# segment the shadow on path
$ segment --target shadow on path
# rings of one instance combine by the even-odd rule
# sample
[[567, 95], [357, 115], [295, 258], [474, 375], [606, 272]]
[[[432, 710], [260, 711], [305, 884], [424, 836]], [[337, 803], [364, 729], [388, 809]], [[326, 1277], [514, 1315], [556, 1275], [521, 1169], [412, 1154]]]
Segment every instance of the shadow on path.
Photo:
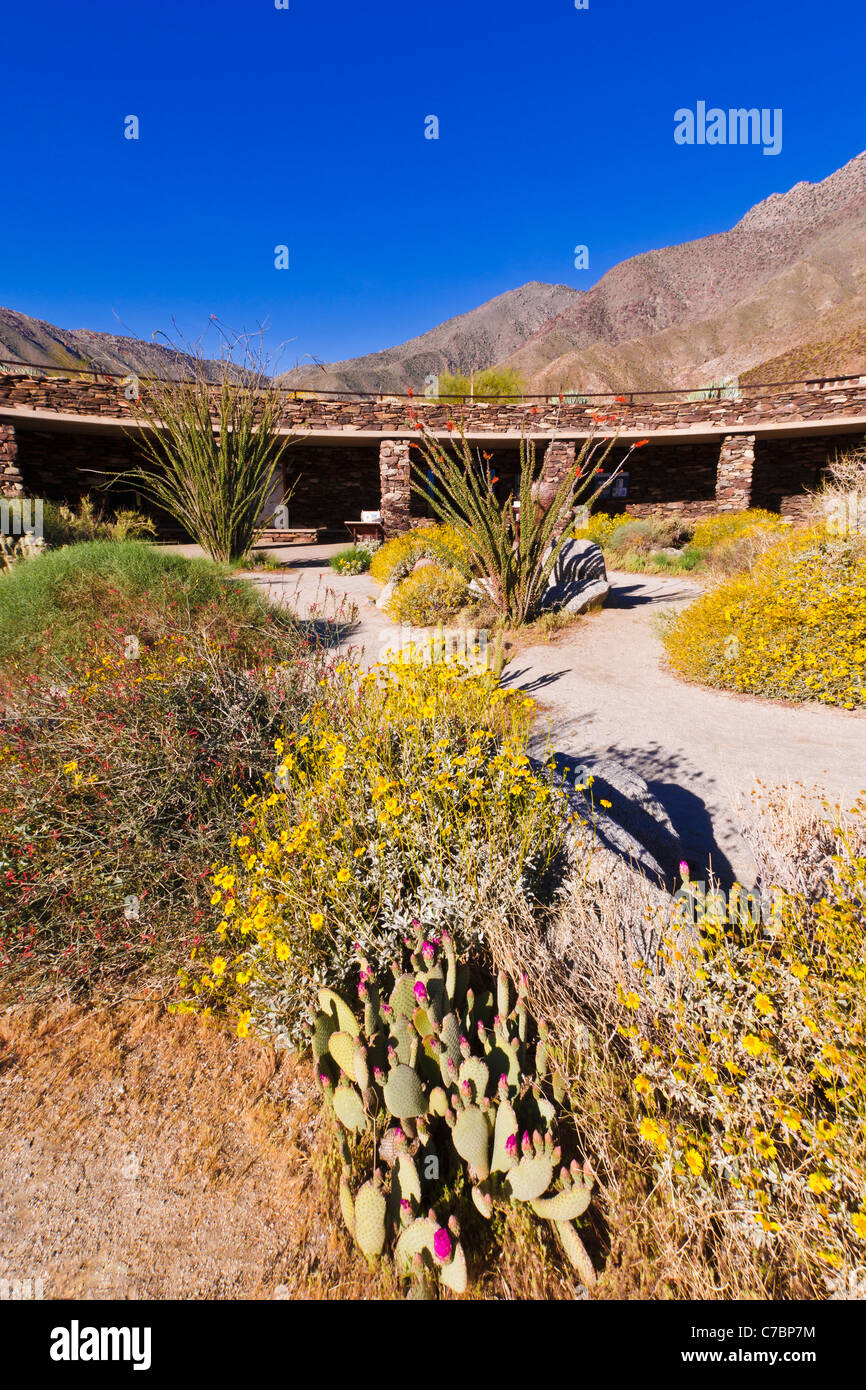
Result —
[[662, 751], [657, 745], [631, 750], [611, 748], [575, 755], [561, 750], [561, 731], [555, 740], [560, 746], [553, 756], [570, 789], [593, 776], [592, 784], [582, 795], [601, 843], [608, 849], [650, 867], [653, 860], [661, 871], [667, 888], [673, 892], [680, 884], [679, 863], [685, 859], [693, 879], [707, 879], [711, 870], [722, 890], [729, 891], [737, 876], [718, 841], [709, 806], [718, 801], [716, 782], [702, 770], [689, 765], [686, 760]]
[[661, 590], [657, 592], [647, 592], [646, 588], [639, 584], [625, 584], [614, 582], [604, 606], [609, 609], [613, 608], [628, 609], [648, 605], [660, 605], [688, 601], [698, 597], [701, 592], [696, 586], [673, 590]]
[[570, 669], [539, 675], [516, 687], [516, 682], [520, 681], [522, 677], [528, 675], [531, 668], [517, 669], [506, 668], [501, 680], [501, 684], [504, 688], [515, 687], [526, 693], [531, 693], [545, 688], [571, 673]]

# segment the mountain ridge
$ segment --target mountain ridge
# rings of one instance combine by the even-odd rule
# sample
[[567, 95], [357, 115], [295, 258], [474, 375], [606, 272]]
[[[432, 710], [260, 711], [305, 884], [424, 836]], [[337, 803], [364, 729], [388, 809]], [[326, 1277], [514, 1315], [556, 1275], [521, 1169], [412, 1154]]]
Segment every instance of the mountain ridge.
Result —
[[[446, 372], [468, 375], [493, 365], [520, 371], [529, 392], [683, 389], [741, 377], [753, 381], [762, 364], [773, 371], [819, 362], [832, 373], [834, 350], [847, 362], [861, 361], [858, 333], [866, 324], [866, 150], [818, 183], [800, 181], [786, 192], [773, 193], [747, 211], [731, 229], [667, 247], [646, 250], [615, 265], [588, 291], [531, 280], [398, 345], [342, 361], [293, 369], [275, 377], [281, 385], [298, 389], [422, 394], [426, 380]], [[81, 368], [121, 373], [132, 371], [170, 376], [182, 374], [192, 359], [185, 353], [144, 340], [82, 329], [65, 330], [10, 309], [0, 309], [0, 357], [30, 360], [45, 371]], [[209, 359], [204, 368], [215, 379], [222, 364]]]

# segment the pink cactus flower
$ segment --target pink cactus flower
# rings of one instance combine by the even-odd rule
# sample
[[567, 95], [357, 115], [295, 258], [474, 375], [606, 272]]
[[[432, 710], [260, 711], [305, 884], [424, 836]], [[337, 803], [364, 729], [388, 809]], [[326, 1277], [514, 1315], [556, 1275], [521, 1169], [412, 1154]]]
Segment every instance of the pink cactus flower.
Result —
[[439, 1227], [435, 1232], [433, 1242], [434, 1253], [437, 1259], [443, 1262], [447, 1261], [451, 1258], [452, 1252], [452, 1244], [451, 1237], [447, 1229], [443, 1227]]
[[408, 1199], [402, 1197], [400, 1204], [401, 1209], [407, 1211], [411, 1211], [411, 1205]]
[[432, 962], [435, 956], [435, 951], [433, 946], [431, 943], [424, 941], [421, 946], [421, 953], [427, 963]]
[[690, 875], [689, 867], [687, 861], [684, 860], [679, 862], [679, 871], [683, 882], [688, 882]]
[[512, 1134], [506, 1138], [505, 1149], [507, 1154], [512, 1157], [515, 1157], [517, 1153], [517, 1139], [516, 1135]]
[[417, 981], [414, 987], [414, 993], [415, 997], [420, 1003], [426, 1000], [427, 994], [426, 985], [421, 981]]

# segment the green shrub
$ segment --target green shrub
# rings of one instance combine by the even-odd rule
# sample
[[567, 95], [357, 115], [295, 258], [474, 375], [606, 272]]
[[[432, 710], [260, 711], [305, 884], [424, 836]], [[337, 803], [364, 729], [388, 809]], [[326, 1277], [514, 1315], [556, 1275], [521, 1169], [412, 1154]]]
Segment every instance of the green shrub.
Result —
[[330, 557], [329, 562], [331, 568], [338, 574], [351, 575], [356, 575], [367, 572], [370, 568], [374, 552], [371, 548], [359, 544], [346, 547]]
[[393, 582], [397, 583], [408, 575], [419, 558], [429, 558], [446, 567], [458, 570], [469, 578], [471, 572], [467, 549], [458, 532], [450, 526], [433, 524], [412, 529], [386, 542], [375, 552], [370, 565], [371, 576], [379, 583]]
[[575, 538], [592, 540], [604, 550], [612, 533], [628, 519], [628, 514], [611, 514], [600, 511], [591, 514], [588, 518], [586, 524], [575, 528], [573, 534]]
[[230, 642], [252, 654], [267, 641], [268, 634], [290, 629], [293, 619], [283, 610], [269, 610], [265, 600], [251, 583], [231, 579], [227, 569], [207, 559], [192, 559], [137, 541], [94, 541], [64, 547], [17, 563], [9, 574], [0, 575], [0, 660], [4, 685], [18, 684], [34, 674], [50, 672], [79, 657], [98, 640], [119, 651], [130, 634], [144, 644], [169, 632], [208, 631], [214, 641]]
[[113, 513], [97, 508], [90, 497], [83, 497], [76, 509], [66, 504], [48, 500], [43, 503], [43, 537], [46, 544], [51, 547], [96, 540], [126, 540], [156, 535], [157, 527], [152, 519], [132, 508], [122, 508]]
[[397, 622], [420, 626], [428, 626], [451, 618], [469, 602], [471, 595], [464, 577], [457, 570], [442, 568], [439, 564], [431, 563], [412, 573], [398, 584], [387, 606], [387, 612]]
[[607, 540], [607, 549], [614, 554], [625, 554], [629, 552], [647, 556], [663, 547], [677, 548], [692, 538], [693, 526], [687, 519], [675, 516], [650, 517], [626, 520], [612, 530]]
[[819, 527], [795, 533], [764, 552], [749, 572], [726, 579], [670, 621], [663, 639], [673, 668], [680, 674], [709, 685], [794, 701], [814, 699], [852, 709], [866, 704], [866, 546], [861, 536], [850, 540], [834, 538]]
[[629, 1039], [634, 1067], [634, 1092], [643, 1113], [638, 1132], [654, 1156], [657, 1178], [691, 1214], [713, 1210], [729, 1242], [738, 1238], [760, 1251], [768, 1280], [799, 1282], [802, 1297], [825, 1295], [866, 1256], [866, 997], [863, 987], [866, 938], [866, 826], [861, 803], [849, 828], [836, 827], [842, 845], [820, 894], [775, 892], [772, 923], [762, 930], [743, 895], [707, 895], [687, 884], [693, 903], [663, 941], [662, 970], [669, 980], [641, 978], [624, 998], [631, 1016], [622, 1033]]

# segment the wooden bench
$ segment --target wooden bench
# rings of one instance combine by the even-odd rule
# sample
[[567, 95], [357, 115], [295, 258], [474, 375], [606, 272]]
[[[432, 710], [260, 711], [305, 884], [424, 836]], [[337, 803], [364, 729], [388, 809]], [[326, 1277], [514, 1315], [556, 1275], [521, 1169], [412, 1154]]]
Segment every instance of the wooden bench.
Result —
[[311, 527], [301, 527], [297, 528], [277, 530], [268, 528], [261, 535], [260, 540], [272, 544], [286, 545], [291, 544], [319, 544], [327, 528]]
[[384, 530], [381, 521], [345, 521], [344, 524], [349, 531], [355, 544], [370, 541], [380, 543], [384, 538]]

